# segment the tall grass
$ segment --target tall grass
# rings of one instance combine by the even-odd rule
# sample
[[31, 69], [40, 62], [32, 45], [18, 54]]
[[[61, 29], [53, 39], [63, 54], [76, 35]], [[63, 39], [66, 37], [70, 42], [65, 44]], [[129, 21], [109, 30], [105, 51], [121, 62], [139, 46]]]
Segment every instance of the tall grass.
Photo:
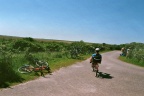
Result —
[[134, 64], [140, 66], [144, 67], [144, 44], [142, 43], [132, 43], [126, 46], [132, 47], [130, 49], [130, 50], [126, 56], [127, 57], [120, 57], [121, 60]]
[[[18, 68], [25, 64], [28, 64], [29, 62], [25, 57], [26, 54], [24, 53], [20, 53], [16, 54], [18, 53], [12, 54], [10, 56], [10, 52], [6, 52], [8, 53], [4, 53], [2, 54], [1, 52], [0, 64], [1, 68], [0, 66], [0, 88], [7, 87], [11, 85], [19, 83], [28, 81], [39, 77], [41, 73], [35, 74], [35, 72], [30, 73], [26, 74], [22, 74], [18, 72]], [[49, 65], [52, 71], [58, 70], [59, 68], [71, 65], [72, 64], [79, 61], [83, 61], [81, 60], [69, 58], [67, 58], [65, 54], [61, 52], [51, 52], [53, 53], [45, 52], [39, 52], [37, 53], [32, 53], [32, 54], [34, 57], [39, 59], [40, 60], [48, 62]], [[34, 65], [36, 64], [31, 64]], [[86, 57], [85, 58], [86, 60]]]
[[13, 65], [12, 61], [13, 63], [12, 56], [11, 52], [6, 52], [2, 50], [0, 52], [1, 57], [0, 55], [0, 87], [8, 87], [9, 85], [9, 83], [14, 82], [21, 82], [23, 80], [19, 74], [19, 73], [14, 70], [14, 63]]

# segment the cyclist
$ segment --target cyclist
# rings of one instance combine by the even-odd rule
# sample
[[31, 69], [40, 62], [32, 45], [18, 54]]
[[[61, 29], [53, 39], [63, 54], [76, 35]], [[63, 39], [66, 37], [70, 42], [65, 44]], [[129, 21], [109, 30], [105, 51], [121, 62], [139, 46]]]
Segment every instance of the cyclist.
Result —
[[91, 64], [93, 71], [94, 71], [98, 72], [99, 70], [98, 69], [100, 62], [101, 64], [102, 58], [102, 57], [100, 53], [99, 54], [100, 49], [98, 48], [96, 48], [95, 51], [94, 55], [93, 53], [90, 59], [90, 63], [92, 63], [92, 66]]

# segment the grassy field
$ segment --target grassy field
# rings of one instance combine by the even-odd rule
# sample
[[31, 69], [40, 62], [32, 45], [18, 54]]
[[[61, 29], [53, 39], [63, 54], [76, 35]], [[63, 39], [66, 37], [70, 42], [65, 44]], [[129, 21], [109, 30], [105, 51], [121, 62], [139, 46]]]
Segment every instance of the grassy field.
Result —
[[[83, 59], [69, 59], [64, 57], [62, 58], [49, 59], [47, 62], [48, 62], [52, 71], [53, 72], [60, 69], [60, 68], [69, 66], [76, 63], [76, 62], [80, 62], [84, 60], [85, 60], [91, 56], [91, 54], [87, 55], [85, 55], [84, 54]], [[32, 73], [23, 74], [19, 73], [17, 74], [20, 74], [23, 79], [22, 82], [17, 82], [9, 83], [10, 86], [12, 86], [22, 83], [32, 80], [36, 79], [40, 77], [40, 73], [36, 74], [34, 73], [36, 72], [32, 72]], [[17, 63], [19, 61], [19, 63], [15, 64], [15, 70], [16, 70], [22, 65], [24, 64], [21, 64], [22, 59], [24, 61], [22, 62], [28, 63], [23, 59], [23, 55], [18, 56], [20, 57], [19, 60], [17, 59]], [[47, 74], [46, 72], [45, 75]], [[41, 52], [40, 54], [42, 54]]]
[[[59, 42], [68, 43], [77, 42], [75, 41], [63, 40], [49, 39], [38, 38], [34, 38], [34, 40], [41, 42]], [[11, 39], [16, 40], [24, 38], [25, 38], [27, 37], [22, 37], [12, 36], [0, 35], [0, 39]], [[85, 42], [85, 43], [90, 44], [95, 44], [90, 42]]]
[[144, 67], [144, 66], [143, 62], [139, 62], [135, 59], [129, 59], [125, 57], [121, 56], [118, 58], [122, 61], [135, 65], [142, 67]]

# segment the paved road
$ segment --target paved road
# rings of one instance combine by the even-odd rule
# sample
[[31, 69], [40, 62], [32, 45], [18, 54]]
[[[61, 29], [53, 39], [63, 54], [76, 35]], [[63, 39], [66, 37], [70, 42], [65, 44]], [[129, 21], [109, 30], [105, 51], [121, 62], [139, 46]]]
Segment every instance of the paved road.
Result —
[[61, 69], [53, 73], [53, 75], [48, 75], [44, 78], [40, 77], [39, 79], [35, 80], [15, 86], [11, 89], [5, 89], [0, 91], [0, 96], [144, 96], [144, 68], [143, 68], [126, 63], [123, 62], [117, 59], [120, 53], [119, 51], [111, 51], [113, 52], [109, 52], [102, 54], [103, 58], [102, 64], [100, 66], [100, 71], [101, 71], [103, 75], [101, 76], [104, 78], [96, 78], [94, 73], [91, 68], [89, 63], [89, 59], [85, 61], [77, 63], [71, 66], [65, 68], [61, 68]]

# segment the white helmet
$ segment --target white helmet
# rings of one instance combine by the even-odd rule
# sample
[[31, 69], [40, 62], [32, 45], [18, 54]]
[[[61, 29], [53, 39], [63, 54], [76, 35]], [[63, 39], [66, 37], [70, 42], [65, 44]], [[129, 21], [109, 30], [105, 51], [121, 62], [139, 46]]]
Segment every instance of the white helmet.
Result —
[[101, 49], [97, 48], [96, 47], [95, 51], [99, 51]]

